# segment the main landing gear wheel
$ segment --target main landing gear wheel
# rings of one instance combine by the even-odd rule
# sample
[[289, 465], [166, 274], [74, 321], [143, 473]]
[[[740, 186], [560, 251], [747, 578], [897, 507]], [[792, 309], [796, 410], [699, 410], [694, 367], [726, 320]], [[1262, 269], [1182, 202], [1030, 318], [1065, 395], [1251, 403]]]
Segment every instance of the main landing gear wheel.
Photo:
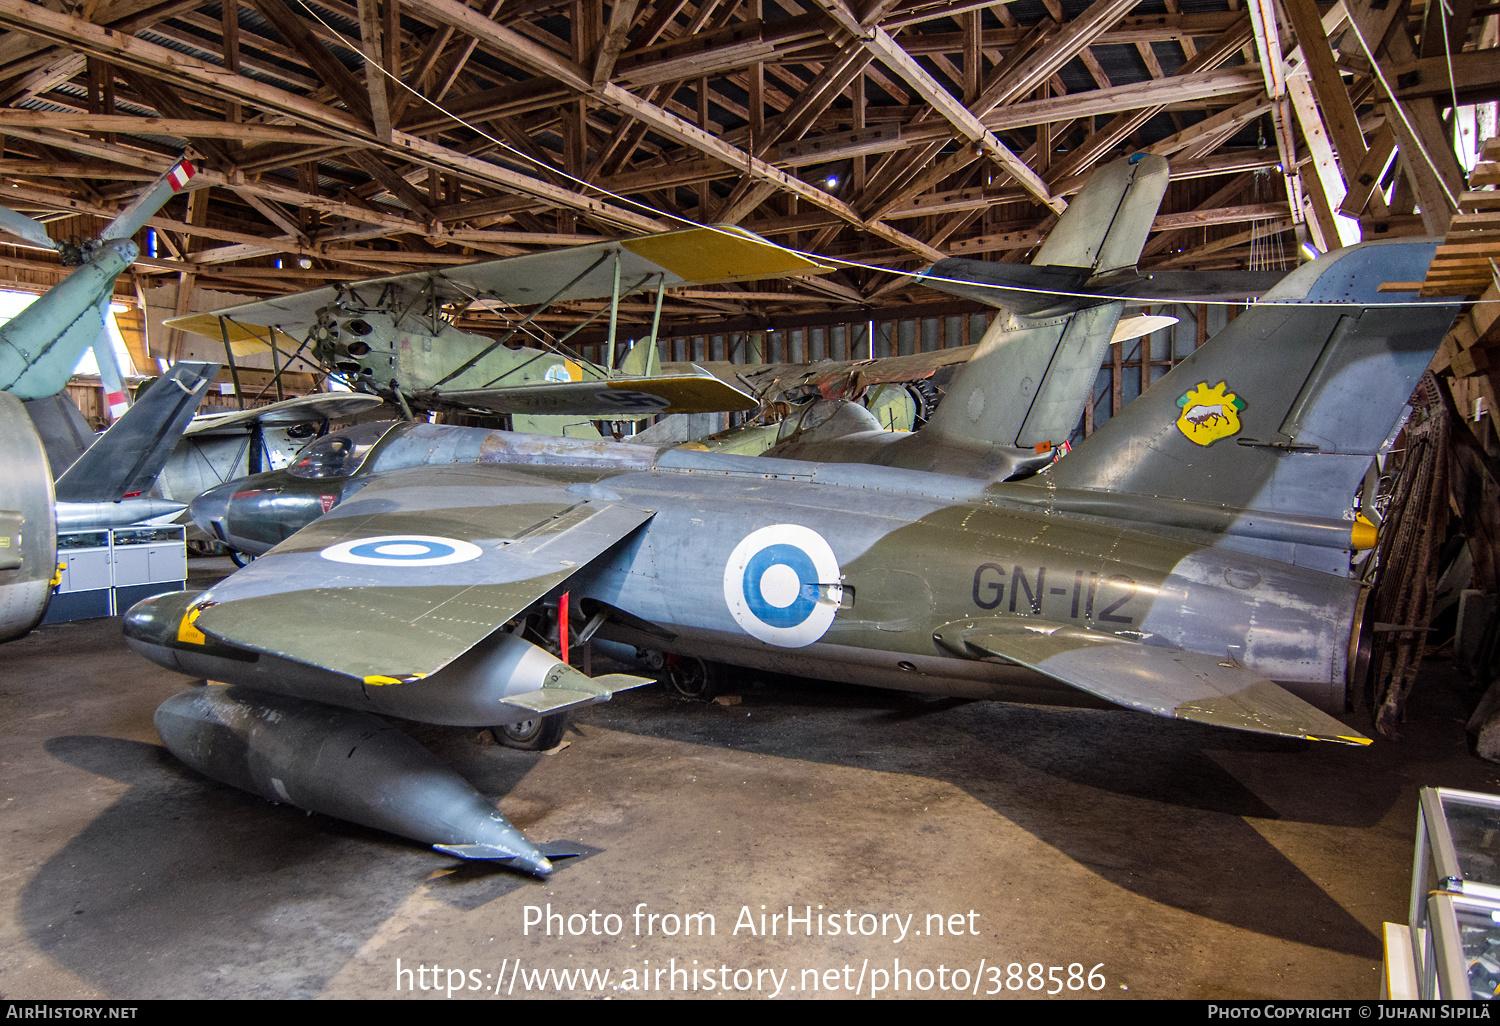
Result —
[[242, 568], [248, 566], [256, 557], [252, 555], [247, 555], [235, 550], [230, 549], [228, 553], [230, 558], [236, 566]]
[[562, 741], [567, 726], [567, 713], [561, 712], [543, 716], [537, 716], [515, 723], [491, 727], [491, 733], [497, 743], [510, 748], [528, 751], [545, 751], [555, 747]]
[[722, 667], [692, 656], [668, 655], [666, 659], [666, 671], [668, 682], [679, 696], [698, 701], [709, 701], [717, 695], [722, 681]]

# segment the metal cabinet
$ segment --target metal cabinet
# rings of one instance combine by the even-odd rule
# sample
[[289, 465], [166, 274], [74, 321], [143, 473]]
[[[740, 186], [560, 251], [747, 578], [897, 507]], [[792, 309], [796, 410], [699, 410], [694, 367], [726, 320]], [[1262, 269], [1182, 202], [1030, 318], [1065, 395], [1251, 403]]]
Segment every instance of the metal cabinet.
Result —
[[52, 597], [44, 622], [55, 622], [118, 615], [140, 599], [185, 588], [187, 573], [184, 527], [175, 525], [157, 528], [122, 528], [58, 534], [58, 560], [63, 566], [58, 587]]

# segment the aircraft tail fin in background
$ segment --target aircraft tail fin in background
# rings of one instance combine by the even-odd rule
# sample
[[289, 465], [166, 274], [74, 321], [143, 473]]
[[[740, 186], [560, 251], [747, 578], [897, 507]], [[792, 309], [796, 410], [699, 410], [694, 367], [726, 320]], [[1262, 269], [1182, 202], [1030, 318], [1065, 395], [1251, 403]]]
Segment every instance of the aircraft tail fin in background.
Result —
[[942, 259], [924, 274], [930, 287], [1029, 316], [1079, 308], [1101, 301], [1087, 295], [1075, 296], [1054, 294], [1104, 291], [1102, 279], [1135, 279], [1134, 270], [1171, 176], [1166, 159], [1156, 155], [1139, 154], [1109, 164], [1095, 171], [1050, 232], [1030, 265], [1022, 265], [957, 258]]
[[157, 380], [113, 425], [56, 480], [56, 495], [58, 502], [112, 502], [147, 490], [160, 472], [218, 374], [219, 364], [181, 361], [171, 371]]
[[1076, 426], [1106, 350], [1117, 329], [1125, 303], [1086, 295], [1054, 295], [1049, 290], [1077, 293], [1104, 288], [1118, 272], [1135, 281], [1134, 269], [1170, 177], [1166, 159], [1153, 155], [1135, 155], [1097, 170], [1061, 217], [1030, 266], [949, 259], [936, 264], [932, 274], [973, 281], [972, 287], [934, 281], [932, 287], [975, 298], [1012, 312], [995, 320], [970, 361], [957, 373], [946, 397], [925, 430], [944, 443], [1029, 447], [1066, 440]]
[[[1245, 510], [1349, 521], [1368, 466], [1395, 431], [1406, 404], [1461, 305], [1454, 298], [1422, 300], [1414, 293], [1379, 293], [1381, 282], [1423, 280], [1438, 240], [1401, 240], [1365, 243], [1332, 252], [1300, 268], [1110, 420], [1036, 481], [1064, 488], [1154, 496]], [[1310, 565], [1289, 544], [1266, 542], [1252, 551], [1300, 565]]]
[[1157, 155], [1140, 153], [1115, 161], [1095, 172], [1061, 216], [1033, 260], [1033, 265], [1087, 268], [1093, 277], [1135, 268], [1171, 177], [1167, 160]]
[[961, 444], [988, 443], [1027, 448], [1046, 442], [1059, 443], [1067, 439], [1077, 424], [1123, 310], [1122, 302], [1108, 302], [1046, 318], [996, 318], [971, 360], [957, 372], [945, 398], [922, 431], [947, 442]]
[[637, 341], [626, 354], [621, 362], [620, 373], [626, 376], [655, 376], [661, 374], [661, 364], [659, 350], [655, 338], [649, 336]]
[[52, 477], [56, 480], [96, 439], [96, 432], [67, 394], [63, 392], [25, 403], [25, 407], [45, 450]]

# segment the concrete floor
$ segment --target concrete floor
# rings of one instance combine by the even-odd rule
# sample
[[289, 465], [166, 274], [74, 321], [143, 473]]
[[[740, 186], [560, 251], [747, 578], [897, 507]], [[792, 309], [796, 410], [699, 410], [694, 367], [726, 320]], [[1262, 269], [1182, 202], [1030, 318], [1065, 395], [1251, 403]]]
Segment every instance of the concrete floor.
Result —
[[[1379, 986], [1380, 922], [1405, 919], [1417, 788], [1429, 784], [1500, 791], [1500, 769], [1467, 754], [1460, 684], [1437, 662], [1418, 686], [1404, 738], [1362, 749], [1260, 738], [1117, 711], [924, 700], [889, 692], [785, 680], [749, 682], [731, 707], [676, 701], [661, 685], [626, 693], [581, 715], [565, 750], [547, 757], [478, 743], [474, 730], [411, 726], [411, 732], [477, 784], [534, 840], [571, 839], [587, 852], [544, 882], [454, 860], [401, 839], [267, 802], [197, 776], [162, 750], [150, 720], [158, 702], [193, 683], [130, 654], [115, 619], [45, 627], [3, 649], [6, 671], [0, 679], [0, 832], [0, 998], [397, 996], [397, 965], [490, 995], [525, 996], [534, 970], [612, 970], [604, 995], [628, 996], [644, 970], [699, 969], [699, 997], [743, 985], [792, 997], [868, 990], [892, 970], [964, 970], [982, 994], [1004, 984], [1009, 963], [1101, 967], [1104, 997], [1374, 997]], [[776, 911], [911, 915], [907, 937], [875, 936], [759, 936], [761, 906]], [[560, 912], [620, 914], [620, 936], [525, 934], [526, 905]], [[714, 914], [713, 937], [636, 936], [632, 911]], [[963, 936], [932, 935], [927, 916], [962, 914]], [[747, 906], [757, 933], [735, 927]], [[930, 982], [920, 974], [898, 978], [904, 988]], [[555, 976], [530, 993], [556, 995]]]

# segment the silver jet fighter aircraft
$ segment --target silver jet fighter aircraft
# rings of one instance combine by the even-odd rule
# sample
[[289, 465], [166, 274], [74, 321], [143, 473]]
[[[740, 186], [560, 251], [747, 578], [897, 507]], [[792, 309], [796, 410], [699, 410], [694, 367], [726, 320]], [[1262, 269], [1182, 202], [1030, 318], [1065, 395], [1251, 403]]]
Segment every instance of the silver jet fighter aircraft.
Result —
[[1360, 584], [1347, 573], [1352, 551], [1375, 542], [1351, 507], [1370, 459], [1387, 438], [1457, 309], [1453, 302], [1377, 292], [1381, 282], [1421, 280], [1437, 243], [1405, 240], [1342, 249], [1302, 267], [1047, 473], [1011, 483], [856, 464], [821, 464], [552, 438], [417, 423], [394, 426], [370, 453], [363, 489], [207, 593], [163, 596], [133, 606], [124, 626], [131, 646], [162, 665], [232, 685], [188, 690], [158, 709], [157, 726], [171, 751], [205, 773], [267, 797], [400, 833], [454, 852], [545, 873], [551, 864], [461, 780], [403, 741], [372, 713], [456, 726], [503, 724], [605, 698], [640, 678], [588, 678], [534, 641], [594, 636], [661, 651], [832, 680], [987, 699], [1073, 688], [1144, 713], [1281, 736], [1361, 744], [1369, 741], [1318, 707], [1340, 712], [1361, 677], [1366, 640]]

